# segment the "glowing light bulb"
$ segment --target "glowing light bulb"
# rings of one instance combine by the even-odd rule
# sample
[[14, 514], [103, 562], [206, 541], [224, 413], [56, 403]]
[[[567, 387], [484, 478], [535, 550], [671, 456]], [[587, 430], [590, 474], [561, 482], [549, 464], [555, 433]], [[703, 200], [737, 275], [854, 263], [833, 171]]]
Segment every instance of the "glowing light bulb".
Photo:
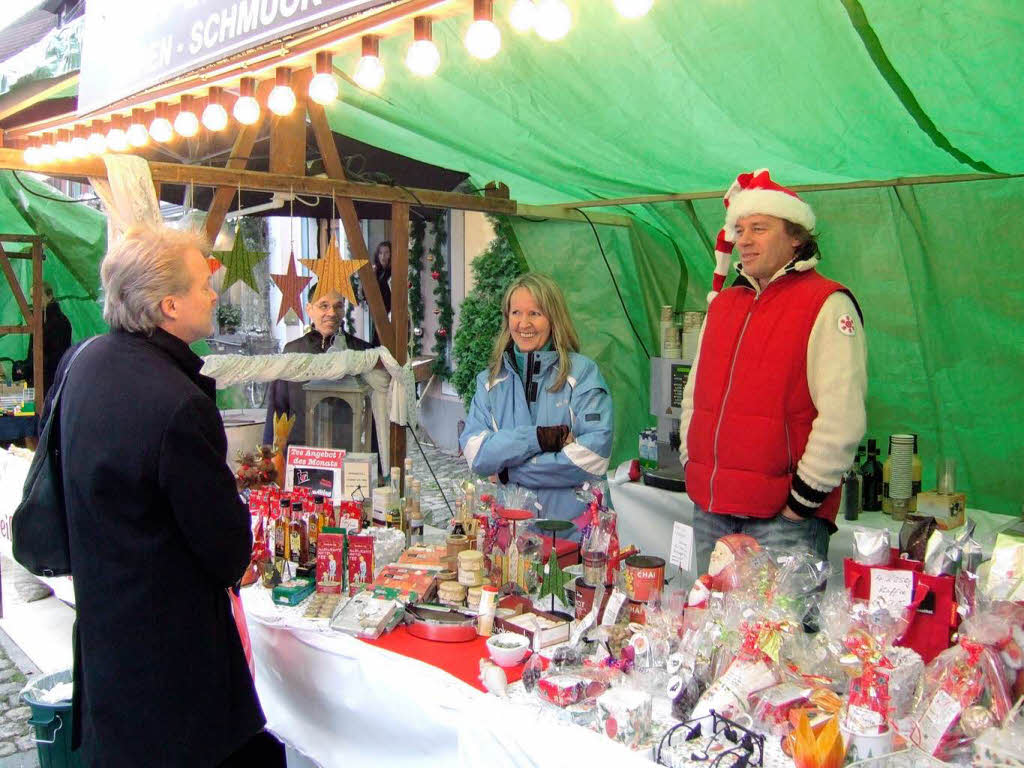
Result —
[[537, 14], [535, 28], [538, 36], [547, 41], [552, 42], [560, 40], [567, 35], [572, 25], [572, 16], [568, 5], [562, 0], [541, 0], [537, 6]]
[[267, 105], [270, 111], [280, 116], [289, 115], [294, 109], [296, 105], [296, 97], [291, 88], [291, 70], [286, 67], [278, 67], [276, 71], [276, 84], [268, 96]]
[[291, 113], [294, 109], [296, 105], [296, 98], [294, 93], [290, 87], [278, 85], [273, 88], [268, 97], [267, 105], [270, 111], [280, 116], [285, 116]]
[[311, 79], [309, 87], [309, 96], [315, 103], [323, 105], [330, 104], [337, 100], [339, 93], [339, 88], [333, 74], [325, 73], [319, 73]]
[[83, 136], [75, 136], [71, 142], [71, 146], [72, 154], [75, 159], [79, 159], [87, 157], [91, 154], [90, 150], [88, 146], [87, 139]]
[[417, 76], [426, 77], [435, 74], [440, 66], [441, 58], [436, 45], [432, 40], [416, 40], [409, 47], [406, 58], [406, 64], [410, 71]]
[[385, 71], [379, 58], [375, 55], [371, 56], [365, 55], [358, 62], [353, 78], [358, 85], [367, 90], [374, 91], [380, 88], [385, 78]]
[[174, 133], [173, 127], [170, 121], [164, 116], [159, 116], [154, 119], [149, 128], [150, 134], [154, 140], [160, 143], [168, 143], [173, 139]]
[[107, 151], [107, 143], [106, 138], [101, 131], [99, 124], [94, 122], [91, 126], [89, 136], [87, 140], [91, 154], [97, 156], [101, 155]]
[[509, 23], [516, 32], [523, 33], [528, 32], [534, 28], [536, 21], [536, 6], [533, 0], [516, 0], [509, 12]]
[[62, 162], [71, 160], [74, 156], [71, 144], [71, 138], [70, 131], [59, 131], [57, 141], [54, 147], [57, 160]]
[[127, 136], [124, 130], [119, 127], [113, 127], [108, 131], [107, 138], [107, 148], [113, 152], [124, 152], [128, 150], [129, 144]]
[[244, 125], [251, 125], [258, 121], [260, 113], [260, 106], [254, 97], [250, 96], [247, 97], [243, 96], [236, 101], [233, 111], [234, 116], [238, 122]]
[[39, 147], [39, 164], [51, 164], [56, 161], [56, 155], [55, 150], [52, 144], [44, 140]]
[[482, 19], [478, 19], [472, 23], [466, 33], [465, 42], [466, 47], [470, 54], [479, 59], [484, 60], [493, 58], [501, 48], [501, 36], [500, 31], [493, 21]]
[[199, 130], [199, 120], [194, 112], [193, 101], [193, 97], [186, 95], [181, 97], [178, 113], [175, 118], [173, 124], [174, 131], [180, 135], [187, 138], [195, 136]]
[[127, 140], [131, 146], [136, 148], [144, 146], [148, 143], [149, 138], [149, 134], [145, 126], [140, 123], [132, 123], [129, 127], [126, 133]]
[[239, 87], [239, 97], [233, 109], [233, 115], [238, 122], [244, 125], [251, 125], [257, 122], [260, 116], [260, 106], [255, 98], [256, 86], [254, 78], [242, 78]]
[[226, 110], [223, 105], [217, 102], [211, 102], [205, 108], [202, 115], [202, 123], [208, 130], [216, 132], [222, 130], [226, 127], [228, 120], [228, 115]]
[[653, 0], [614, 0], [614, 4], [620, 15], [627, 19], [639, 18], [647, 14], [653, 5]]

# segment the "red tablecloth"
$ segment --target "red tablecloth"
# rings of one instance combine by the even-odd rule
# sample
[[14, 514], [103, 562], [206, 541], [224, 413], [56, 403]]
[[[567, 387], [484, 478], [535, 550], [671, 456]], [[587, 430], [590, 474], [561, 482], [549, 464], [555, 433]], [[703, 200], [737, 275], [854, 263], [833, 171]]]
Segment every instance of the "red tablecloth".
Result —
[[[485, 637], [478, 637], [472, 641], [453, 643], [428, 640], [412, 636], [403, 624], [375, 640], [363, 639], [367, 643], [435, 666], [482, 691], [486, 691], [479, 679], [479, 663], [481, 659], [489, 657]], [[525, 663], [504, 669], [509, 683], [516, 682], [521, 678]]]

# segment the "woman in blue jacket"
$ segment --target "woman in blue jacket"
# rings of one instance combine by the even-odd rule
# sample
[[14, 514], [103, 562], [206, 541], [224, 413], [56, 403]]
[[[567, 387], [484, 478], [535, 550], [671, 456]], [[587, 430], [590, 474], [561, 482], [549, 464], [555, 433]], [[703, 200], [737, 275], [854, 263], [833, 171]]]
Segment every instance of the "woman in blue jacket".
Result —
[[526, 273], [512, 282], [502, 301], [503, 323], [492, 353], [489, 368], [478, 375], [476, 390], [460, 443], [471, 470], [480, 475], [497, 475], [501, 483], [519, 484], [536, 492], [542, 507], [541, 516], [570, 520], [583, 512], [585, 505], [576, 499], [575, 488], [606, 474], [611, 450], [613, 409], [612, 401], [602, 375], [593, 361], [579, 353], [579, 340], [567, 310], [564, 295], [552, 279], [540, 273]]

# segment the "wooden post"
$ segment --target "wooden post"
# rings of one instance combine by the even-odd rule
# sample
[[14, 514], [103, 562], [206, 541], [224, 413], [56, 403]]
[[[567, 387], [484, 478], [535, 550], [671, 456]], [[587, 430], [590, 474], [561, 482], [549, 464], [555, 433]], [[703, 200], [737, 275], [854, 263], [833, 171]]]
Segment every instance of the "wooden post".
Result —
[[[393, 353], [398, 363], [404, 365], [408, 357], [408, 270], [409, 230], [409, 205], [404, 203], [393, 203], [392, 208], [391, 228], [392, 310], [391, 321], [395, 339]], [[406, 455], [406, 444], [407, 436], [406, 427], [392, 422], [390, 428], [390, 459], [392, 467], [403, 468]], [[401, 476], [404, 490], [404, 472]]]
[[42, 305], [43, 287], [43, 263], [42, 243], [39, 239], [32, 243], [32, 289], [33, 303], [32, 318], [27, 318], [32, 325], [33, 351], [33, 367], [35, 406], [35, 412], [37, 420], [41, 417], [43, 407], [45, 382], [43, 354], [45, 344], [43, 336], [44, 332], [43, 324], [44, 310]]
[[270, 173], [304, 176], [306, 172], [306, 116], [307, 94], [311, 73], [308, 68], [292, 74], [292, 87], [296, 100], [296, 106], [290, 114], [284, 116], [270, 115], [270, 148], [269, 169]]
[[[374, 274], [353, 201], [347, 198], [337, 198], [336, 203], [354, 258], [358, 260], [366, 260], [367, 264], [357, 272], [360, 279], [381, 344], [395, 354], [394, 332]], [[344, 168], [322, 106], [309, 100], [307, 108], [316, 141], [328, 176], [333, 179], [346, 180]]]

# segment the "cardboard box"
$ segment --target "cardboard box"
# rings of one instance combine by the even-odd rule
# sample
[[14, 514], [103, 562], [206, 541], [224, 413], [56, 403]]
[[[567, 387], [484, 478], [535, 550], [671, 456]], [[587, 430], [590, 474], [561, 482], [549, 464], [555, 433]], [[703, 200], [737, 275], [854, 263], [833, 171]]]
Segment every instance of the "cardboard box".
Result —
[[348, 570], [349, 595], [353, 595], [374, 580], [374, 540], [371, 536], [355, 535], [349, 537]]
[[375, 593], [384, 592], [406, 603], [422, 602], [430, 599], [436, 590], [436, 573], [425, 569], [401, 567], [396, 564], [391, 564], [382, 568], [372, 583], [371, 588]]
[[530, 639], [531, 647], [534, 651], [538, 651], [545, 647], [568, 641], [569, 637], [569, 623], [556, 615], [539, 611], [531, 611], [507, 617], [496, 617], [494, 623], [495, 630], [511, 632], [525, 636]]
[[331, 529], [326, 529], [320, 533], [317, 556], [316, 575], [316, 591], [320, 593], [331, 593], [340, 594], [343, 588], [344, 574], [343, 550], [344, 546], [344, 533]]
[[410, 547], [401, 554], [396, 564], [404, 567], [419, 568], [434, 571], [448, 570], [451, 561], [446, 563], [447, 551], [447, 545], [415, 545]]

